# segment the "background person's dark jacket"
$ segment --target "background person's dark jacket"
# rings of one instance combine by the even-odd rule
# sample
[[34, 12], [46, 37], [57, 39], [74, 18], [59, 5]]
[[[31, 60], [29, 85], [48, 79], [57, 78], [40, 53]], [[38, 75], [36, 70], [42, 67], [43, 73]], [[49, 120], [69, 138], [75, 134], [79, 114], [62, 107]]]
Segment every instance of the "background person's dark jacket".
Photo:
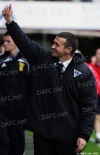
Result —
[[[26, 114], [27, 105], [29, 94], [31, 90], [30, 89], [30, 84], [31, 82], [31, 87], [34, 86], [34, 73], [32, 68], [29, 64], [25, 58], [23, 58], [22, 54], [19, 52], [17, 56], [13, 59], [14, 58], [10, 56], [9, 52], [4, 52], [6, 53], [1, 56], [0, 57], [0, 119], [6, 119], [7, 116], [15, 117], [22, 118], [20, 117], [24, 118]], [[32, 84], [33, 81], [33, 86]]]
[[[13, 21], [10, 25], [7, 25], [7, 28], [12, 37], [14, 41], [27, 59], [33, 66], [34, 70], [38, 69], [38, 73], [37, 84], [34, 93], [32, 97], [33, 102], [31, 102], [29, 116], [28, 114], [29, 120], [29, 124], [28, 129], [36, 132], [46, 137], [63, 141], [72, 145], [76, 145], [77, 138], [80, 137], [88, 140], [91, 134], [94, 127], [95, 111], [97, 103], [97, 96], [94, 77], [91, 71], [84, 63], [82, 59], [81, 54], [75, 54], [72, 60], [64, 73], [62, 80], [61, 81], [60, 72], [57, 66], [59, 60], [51, 55], [51, 51], [43, 48], [35, 42], [30, 40], [21, 30], [17, 24]], [[56, 88], [60, 91], [55, 91]], [[45, 91], [48, 90], [49, 92]]]

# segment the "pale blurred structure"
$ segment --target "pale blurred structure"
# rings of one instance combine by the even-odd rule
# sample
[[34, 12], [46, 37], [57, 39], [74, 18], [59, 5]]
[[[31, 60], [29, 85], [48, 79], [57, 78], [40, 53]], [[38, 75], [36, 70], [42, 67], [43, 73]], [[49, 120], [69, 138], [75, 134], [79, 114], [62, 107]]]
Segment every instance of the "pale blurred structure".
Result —
[[60, 1], [73, 2], [100, 2], [100, 0], [0, 0], [1, 1]]

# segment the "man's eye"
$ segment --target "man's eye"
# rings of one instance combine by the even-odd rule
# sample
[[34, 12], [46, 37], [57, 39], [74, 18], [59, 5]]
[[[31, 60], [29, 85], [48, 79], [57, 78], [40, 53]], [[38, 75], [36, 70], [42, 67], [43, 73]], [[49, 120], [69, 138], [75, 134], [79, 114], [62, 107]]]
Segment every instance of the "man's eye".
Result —
[[56, 43], [55, 42], [56, 46], [60, 46]]

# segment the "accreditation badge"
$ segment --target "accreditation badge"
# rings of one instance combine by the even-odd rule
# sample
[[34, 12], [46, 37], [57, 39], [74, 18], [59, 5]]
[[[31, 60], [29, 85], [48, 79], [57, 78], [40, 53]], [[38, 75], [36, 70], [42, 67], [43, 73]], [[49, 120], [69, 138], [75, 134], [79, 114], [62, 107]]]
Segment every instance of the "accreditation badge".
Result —
[[24, 68], [25, 64], [23, 62], [19, 62], [19, 71], [21, 71], [22, 72]]

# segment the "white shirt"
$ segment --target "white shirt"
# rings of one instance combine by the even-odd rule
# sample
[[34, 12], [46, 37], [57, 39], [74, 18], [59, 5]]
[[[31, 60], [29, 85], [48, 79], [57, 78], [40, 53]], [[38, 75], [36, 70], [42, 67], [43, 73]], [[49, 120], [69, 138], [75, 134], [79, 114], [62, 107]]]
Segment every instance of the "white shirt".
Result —
[[59, 60], [59, 63], [61, 63], [65, 66], [61, 69], [63, 69], [63, 73], [71, 61], [72, 59], [72, 58], [64, 62], [60, 62]]

